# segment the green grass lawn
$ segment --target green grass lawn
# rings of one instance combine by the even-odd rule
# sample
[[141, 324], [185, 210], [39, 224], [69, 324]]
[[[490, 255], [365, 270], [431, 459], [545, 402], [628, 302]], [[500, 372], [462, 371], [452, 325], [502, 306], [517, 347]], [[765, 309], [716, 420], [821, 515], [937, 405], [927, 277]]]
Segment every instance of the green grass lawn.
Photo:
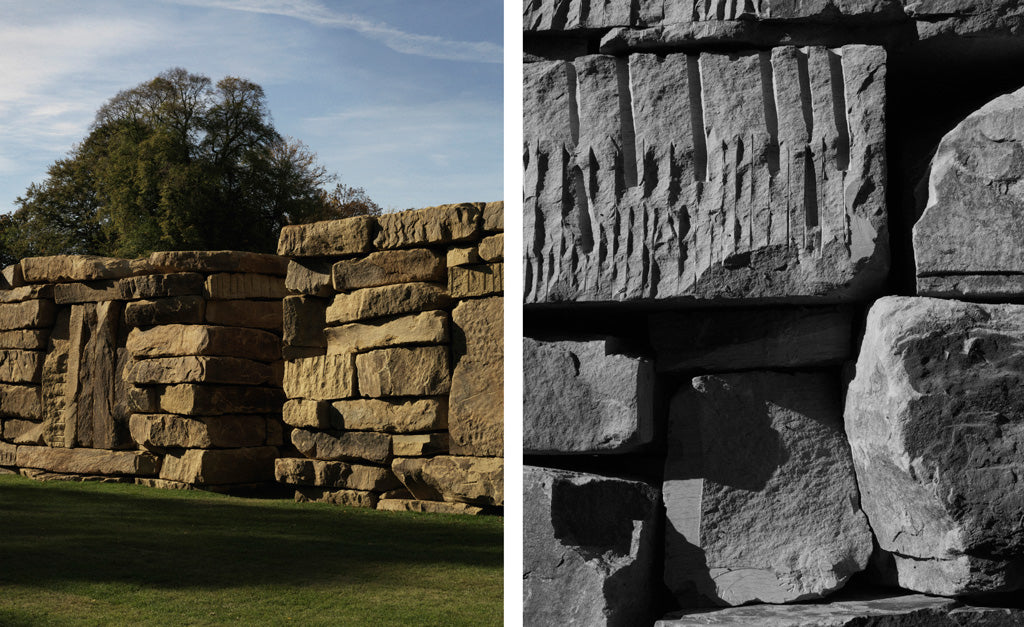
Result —
[[42, 483], [10, 475], [0, 477], [0, 625], [199, 625], [222, 624], [275, 625], [500, 625], [502, 621], [502, 518], [383, 512], [318, 504], [235, 498], [200, 492], [165, 491], [130, 485], [56, 482]]

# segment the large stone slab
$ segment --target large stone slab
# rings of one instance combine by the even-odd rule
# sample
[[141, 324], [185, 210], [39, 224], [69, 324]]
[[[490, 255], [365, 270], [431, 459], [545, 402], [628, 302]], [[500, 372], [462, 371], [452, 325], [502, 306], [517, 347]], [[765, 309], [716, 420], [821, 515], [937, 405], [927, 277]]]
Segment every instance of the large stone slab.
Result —
[[332, 428], [340, 430], [370, 430], [388, 433], [412, 433], [445, 429], [448, 425], [448, 406], [446, 397], [437, 398], [407, 399], [362, 399], [340, 400], [332, 403], [329, 418]]
[[824, 597], [842, 587], [851, 576], [866, 567], [872, 550], [872, 533], [858, 505], [858, 493], [850, 452], [843, 430], [839, 382], [832, 374], [787, 374], [753, 371], [736, 374], [697, 377], [675, 395], [670, 404], [668, 449], [663, 490], [666, 513], [665, 581], [683, 606], [698, 604], [739, 605], [752, 602], [783, 603]]
[[159, 394], [158, 403], [159, 411], [176, 414], [205, 416], [210, 415], [261, 413], [279, 413], [284, 403], [284, 394], [280, 388], [191, 384], [179, 384], [165, 387]]
[[[0, 290], [0, 303], [14, 303], [37, 299], [53, 299], [54, 295], [54, 285], [26, 285], [10, 288]], [[15, 265], [9, 268], [19, 267]]]
[[271, 365], [242, 358], [221, 356], [180, 356], [131, 360], [123, 376], [127, 382], [138, 385], [193, 383], [213, 383], [237, 385], [253, 385], [272, 384], [275, 380], [275, 374]]
[[503, 456], [504, 428], [503, 311], [504, 298], [493, 297], [460, 302], [452, 312], [454, 328], [453, 358], [455, 363], [449, 399], [449, 425], [451, 436], [451, 453], [458, 455]]
[[620, 453], [638, 449], [651, 441], [654, 431], [653, 401], [654, 365], [647, 359], [619, 354], [616, 340], [609, 338], [586, 341], [540, 341], [524, 337], [523, 344], [524, 380], [523, 387], [523, 424], [524, 452], [528, 454]]
[[170, 414], [135, 414], [130, 417], [129, 426], [133, 441], [146, 448], [229, 448], [261, 446], [267, 442], [267, 419], [262, 416], [243, 416], [189, 417]]
[[129, 260], [88, 255], [60, 255], [57, 256], [23, 258], [20, 262], [24, 279], [28, 283], [56, 283], [90, 281], [109, 279], [117, 279], [127, 276], [132, 272]]
[[527, 304], [570, 302], [646, 302], [663, 300], [848, 301], [872, 297], [882, 286], [888, 266], [885, 196], [885, 52], [881, 47], [849, 46], [834, 50], [818, 47], [723, 53], [611, 56], [584, 56], [571, 63], [557, 61], [526, 64], [524, 90], [524, 185], [525, 299]]
[[41, 382], [42, 369], [45, 353], [38, 351], [31, 351], [8, 349], [0, 350], [0, 382], [11, 383], [37, 384]]
[[207, 299], [216, 300], [249, 299], [281, 299], [287, 294], [284, 277], [271, 275], [247, 273], [216, 273], [205, 277], [204, 295]]
[[503, 263], [480, 264], [467, 265], [449, 268], [448, 273], [448, 291], [452, 298], [471, 298], [499, 294], [503, 294], [504, 284]]
[[450, 300], [448, 294], [440, 286], [428, 283], [408, 283], [404, 284], [361, 289], [347, 294], [338, 294], [328, 308], [326, 314], [327, 324], [335, 325], [358, 321], [445, 308]]
[[57, 308], [52, 300], [35, 299], [21, 302], [0, 304], [0, 330], [10, 330], [32, 328], [42, 328], [51, 326], [54, 322]]
[[681, 312], [652, 314], [649, 318], [649, 336], [657, 357], [655, 361], [658, 372], [706, 371], [729, 372], [741, 369], [776, 368], [797, 368], [840, 364], [851, 357], [853, 348], [853, 310], [833, 307], [801, 308], [770, 308]]
[[489, 457], [437, 456], [426, 460], [423, 464], [421, 470], [423, 481], [442, 496], [444, 500], [452, 502], [462, 502], [484, 506], [500, 506], [504, 504], [503, 479], [503, 459]]
[[201, 296], [195, 295], [184, 296], [135, 301], [126, 303], [124, 310], [125, 320], [129, 326], [142, 327], [173, 324], [202, 324], [204, 320], [204, 314], [206, 310], [206, 302]]
[[279, 255], [291, 257], [311, 257], [358, 254], [372, 250], [374, 238], [378, 230], [377, 218], [367, 216], [358, 216], [347, 219], [286, 226], [282, 228], [277, 249]]
[[225, 356], [271, 362], [281, 358], [280, 338], [266, 331], [246, 328], [202, 325], [177, 325], [173, 324], [155, 327], [147, 330], [133, 329], [128, 336], [126, 346], [130, 353], [137, 358], [175, 357], [191, 355], [202, 356]]
[[333, 261], [321, 259], [290, 259], [285, 284], [290, 292], [322, 297], [334, 295], [332, 280], [332, 271]]
[[331, 490], [314, 487], [297, 487], [295, 491], [295, 502], [300, 503], [313, 502], [352, 507], [359, 507], [372, 509], [377, 507], [379, 495], [371, 492], [356, 490]]
[[386, 348], [356, 355], [355, 362], [360, 395], [374, 398], [398, 396], [434, 396], [448, 393], [451, 385], [451, 372], [449, 362], [449, 350], [447, 346], [427, 346], [412, 348]]
[[54, 300], [56, 304], [61, 305], [88, 303], [115, 300], [119, 299], [118, 281], [110, 279], [106, 280], [54, 285]]
[[282, 302], [280, 300], [268, 301], [238, 300], [219, 300], [207, 302], [205, 313], [205, 321], [209, 324], [264, 329], [278, 331], [282, 330], [283, 320]]
[[278, 455], [277, 448], [268, 446], [212, 450], [203, 450], [191, 449], [178, 453], [169, 453], [164, 457], [159, 477], [161, 479], [196, 485], [248, 484], [274, 481], [274, 461]]
[[277, 255], [239, 251], [171, 251], [167, 252], [154, 252], [146, 259], [147, 273], [173, 273], [184, 272], [217, 273], [223, 272], [264, 274], [278, 276], [285, 276], [288, 259]]
[[387, 462], [391, 456], [391, 435], [382, 433], [349, 431], [334, 434], [297, 428], [292, 431], [291, 440], [296, 449], [308, 458], [329, 461], [364, 461], [381, 464]]
[[41, 391], [40, 387], [35, 385], [0, 385], [0, 415], [11, 416], [33, 420], [38, 420], [42, 418], [40, 397]]
[[289, 399], [303, 398], [313, 400], [330, 400], [348, 398], [355, 395], [355, 382], [354, 361], [352, 355], [323, 355], [314, 357], [302, 358], [285, 362], [284, 371], [284, 391]]
[[927, 298], [885, 297], [871, 308], [854, 379], [847, 394], [845, 418], [864, 507], [881, 548], [891, 554], [899, 586], [929, 594], [960, 595], [1024, 588], [1024, 532], [1019, 523], [1024, 513], [1018, 487], [1017, 471], [1024, 448], [1024, 332], [1024, 306], [975, 304]]
[[504, 231], [504, 205], [503, 201], [487, 202], [484, 207], [482, 221], [483, 219], [483, 228], [485, 232], [499, 232]]
[[379, 249], [406, 248], [431, 244], [445, 244], [473, 239], [480, 233], [483, 204], [479, 203], [461, 203], [383, 214], [377, 218], [380, 225], [380, 231], [374, 239], [374, 245]]
[[400, 483], [392, 471], [386, 468], [335, 461], [326, 461], [297, 458], [278, 458], [275, 463], [275, 477], [278, 482], [291, 485], [312, 486], [382, 492], [400, 487]]
[[1024, 192], [1018, 183], [1024, 179], [1024, 131], [1019, 122], [1024, 113], [1024, 93], [1024, 89], [996, 98], [966, 118], [943, 138], [932, 160], [928, 183], [928, 204], [914, 228], [914, 252], [918, 278], [918, 293], [924, 295], [1024, 298], [1024, 255], [1021, 243], [1024, 239]]
[[0, 349], [41, 350], [46, 350], [49, 337], [49, 329], [18, 329], [20, 330], [0, 331]]
[[485, 512], [484, 508], [462, 503], [452, 503], [411, 499], [383, 498], [377, 502], [376, 509], [384, 511], [408, 511], [424, 513], [458, 514], [467, 515], [479, 515]]
[[449, 338], [449, 317], [447, 312], [436, 310], [403, 316], [374, 323], [354, 323], [326, 328], [320, 335], [326, 337], [327, 354], [346, 354], [362, 352], [373, 349], [405, 345], [440, 344], [447, 343]]
[[203, 275], [193, 272], [180, 272], [167, 274], [153, 274], [124, 278], [118, 281], [117, 286], [118, 295], [121, 299], [130, 300], [165, 298], [190, 295], [203, 295], [204, 281]]
[[160, 459], [150, 453], [130, 451], [112, 451], [83, 448], [53, 448], [41, 446], [19, 446], [17, 452], [17, 466], [24, 468], [32, 468], [61, 473], [70, 473], [88, 475], [120, 475], [139, 476], [156, 475], [160, 467]]
[[393, 454], [397, 456], [420, 457], [450, 453], [450, 437], [448, 433], [424, 433], [426, 434], [396, 435], [392, 437], [392, 446]]
[[658, 491], [645, 483], [589, 474], [525, 466], [523, 481], [523, 625], [633, 625], [650, 624], [654, 590], [657, 585], [656, 551], [659, 502]]
[[119, 300], [75, 305], [70, 308], [66, 369], [63, 388], [51, 392], [60, 392], [64, 427], [64, 445], [112, 449], [131, 445], [127, 431], [127, 418], [122, 397], [124, 381], [122, 374], [121, 352], [118, 347], [123, 305]]
[[339, 292], [387, 285], [418, 282], [439, 282], [445, 279], [445, 256], [436, 251], [428, 249], [412, 249], [410, 250], [390, 250], [375, 252], [359, 258], [342, 260], [335, 263], [332, 269], [333, 288]]

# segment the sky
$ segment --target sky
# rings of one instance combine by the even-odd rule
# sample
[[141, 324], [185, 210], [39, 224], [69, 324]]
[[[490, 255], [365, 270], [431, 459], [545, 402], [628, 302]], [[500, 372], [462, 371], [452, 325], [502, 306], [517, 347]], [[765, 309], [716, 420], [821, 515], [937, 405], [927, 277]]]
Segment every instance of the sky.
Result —
[[164, 70], [179, 66], [217, 81], [226, 76], [240, 76], [262, 85], [276, 130], [306, 144], [343, 183], [363, 188], [382, 208], [395, 210], [448, 203], [502, 200], [502, 1], [496, 0], [92, 0], [0, 0], [0, 212], [10, 212], [30, 183], [44, 181], [47, 167], [85, 137], [97, 109], [119, 91], [148, 81]]

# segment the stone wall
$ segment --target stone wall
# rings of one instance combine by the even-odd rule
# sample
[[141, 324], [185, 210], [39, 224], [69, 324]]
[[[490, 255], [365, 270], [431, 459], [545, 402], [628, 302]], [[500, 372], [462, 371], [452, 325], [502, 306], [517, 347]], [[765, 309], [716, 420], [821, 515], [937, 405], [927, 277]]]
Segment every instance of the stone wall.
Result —
[[524, 0], [524, 455], [524, 624], [613, 625], [1022, 624], [1018, 593], [1024, 586], [1020, 451], [1024, 449], [1024, 305], [1024, 174], [1024, 89], [1024, 74], [1006, 70], [1024, 66], [1024, 5], [1016, 1], [784, 1], [708, 2]]
[[503, 202], [449, 205], [385, 215], [284, 227], [277, 252], [290, 258], [286, 281], [289, 294], [284, 300], [284, 417], [295, 452], [276, 461], [277, 481], [295, 486], [297, 499], [397, 510], [478, 513], [502, 507], [503, 405]]

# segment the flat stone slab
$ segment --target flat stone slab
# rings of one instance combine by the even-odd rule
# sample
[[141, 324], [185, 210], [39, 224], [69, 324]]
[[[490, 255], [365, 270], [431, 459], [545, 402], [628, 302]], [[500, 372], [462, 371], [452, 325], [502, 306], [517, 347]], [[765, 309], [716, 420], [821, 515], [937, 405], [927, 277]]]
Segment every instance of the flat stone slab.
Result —
[[266, 444], [268, 434], [267, 423], [269, 419], [259, 415], [253, 416], [240, 416], [190, 417], [171, 414], [133, 414], [128, 421], [133, 441], [147, 448], [231, 448], [260, 446]]
[[388, 433], [413, 433], [445, 429], [448, 425], [448, 408], [447, 397], [427, 398], [404, 399], [400, 398], [382, 399], [361, 399], [341, 400], [331, 403], [329, 418], [332, 428], [340, 430], [371, 430]]
[[291, 432], [291, 442], [301, 454], [312, 459], [328, 461], [350, 461], [383, 464], [389, 462], [392, 454], [392, 435], [365, 431], [348, 431], [337, 433], [330, 433], [297, 428]]
[[31, 468], [61, 473], [68, 473], [88, 475], [124, 475], [135, 476], [156, 475], [160, 467], [160, 459], [150, 453], [130, 451], [113, 451], [84, 448], [53, 448], [41, 446], [18, 446], [16, 465], [23, 468]]
[[247, 484], [273, 481], [275, 460], [278, 456], [278, 448], [269, 446], [258, 447], [205, 450], [190, 449], [179, 453], [169, 453], [164, 456], [159, 476], [160, 479], [196, 485], [212, 485]]
[[438, 310], [402, 316], [373, 323], [352, 323], [324, 329], [320, 335], [326, 337], [327, 354], [347, 354], [363, 352], [373, 349], [408, 345], [441, 344], [447, 343], [449, 339], [449, 317], [447, 312]]
[[650, 442], [654, 434], [653, 396], [654, 368], [650, 360], [616, 353], [616, 340], [609, 338], [587, 341], [540, 341], [524, 337], [523, 344], [524, 380], [523, 421], [524, 452], [528, 454], [572, 454], [617, 453], [633, 451]]
[[53, 325], [56, 315], [56, 306], [52, 300], [35, 299], [20, 302], [0, 304], [0, 330], [11, 330], [33, 328], [45, 328]]
[[355, 395], [355, 363], [352, 355], [323, 355], [314, 357], [302, 358], [285, 362], [283, 385], [286, 396], [290, 399], [302, 398], [314, 400], [329, 400], [349, 398]]
[[448, 273], [448, 291], [452, 298], [472, 298], [493, 295], [502, 295], [504, 290], [504, 263], [498, 262], [494, 263], [466, 265], [449, 268]]
[[269, 364], [235, 357], [217, 356], [179, 356], [130, 360], [123, 374], [125, 382], [138, 385], [151, 384], [208, 383], [242, 385], [254, 385], [273, 384], [276, 378], [274, 370]]
[[451, 503], [436, 501], [427, 501], [412, 499], [389, 499], [380, 499], [377, 503], [377, 509], [384, 511], [407, 511], [425, 513], [460, 514], [469, 515], [480, 515], [487, 511], [483, 508], [463, 503]]
[[173, 357], [193, 355], [198, 356], [228, 356], [268, 362], [276, 361], [281, 358], [280, 338], [264, 330], [222, 326], [169, 324], [151, 328], [147, 330], [132, 329], [128, 336], [126, 346], [129, 352], [137, 358]]
[[191, 295], [203, 295], [204, 279], [203, 275], [195, 272], [179, 272], [166, 274], [151, 274], [120, 279], [117, 283], [117, 289], [118, 297], [125, 300], [136, 300], [162, 298]]
[[449, 393], [451, 386], [451, 375], [448, 346], [424, 346], [412, 348], [385, 348], [355, 355], [355, 365], [360, 395], [374, 398], [412, 396], [435, 396]]
[[331, 490], [314, 487], [298, 487], [295, 492], [295, 501], [302, 503], [307, 502], [326, 503], [343, 506], [369, 508], [376, 508], [379, 496], [375, 493], [355, 490]]
[[374, 239], [374, 245], [379, 249], [407, 248], [429, 244], [443, 244], [474, 239], [480, 233], [483, 203], [459, 203], [385, 214], [377, 217], [381, 229]]
[[157, 403], [160, 412], [197, 416], [232, 414], [267, 413], [279, 413], [284, 402], [284, 394], [280, 388], [241, 386], [190, 384], [178, 384], [164, 387], [158, 394]]
[[217, 300], [206, 303], [205, 316], [205, 322], [209, 324], [263, 329], [277, 331], [281, 331], [283, 324], [283, 315], [282, 302], [278, 300]]
[[657, 585], [656, 559], [659, 506], [658, 489], [644, 483], [584, 473], [525, 466], [523, 470], [523, 625], [650, 625], [653, 590]]
[[401, 483], [390, 469], [376, 466], [350, 463], [342, 461], [330, 461], [296, 458], [280, 458], [275, 461], [275, 477], [278, 482], [298, 486], [313, 486], [332, 489], [347, 489], [379, 492], [383, 492], [401, 487]]
[[20, 263], [25, 283], [60, 283], [90, 281], [106, 279], [118, 279], [130, 275], [132, 271], [129, 260], [89, 255], [61, 255], [57, 256], [23, 258]]
[[248, 273], [285, 276], [288, 262], [286, 257], [270, 254], [239, 251], [168, 251], [166, 252], [154, 252], [145, 260], [149, 273], [167, 273], [190, 272], [211, 273]]
[[206, 307], [206, 303], [202, 296], [194, 295], [133, 301], [125, 304], [124, 311], [124, 319], [129, 326], [142, 327], [173, 324], [203, 324]]
[[435, 284], [418, 282], [361, 289], [349, 293], [337, 295], [326, 311], [326, 324], [335, 325], [390, 316], [394, 316], [444, 308], [449, 304], [450, 298], [443, 288]]
[[504, 463], [502, 458], [493, 457], [441, 456], [426, 458], [421, 469], [423, 481], [437, 491], [446, 502], [461, 502], [484, 506], [500, 506], [504, 505], [503, 478]]
[[341, 220], [325, 221], [299, 225], [290, 225], [282, 227], [277, 250], [278, 255], [290, 257], [312, 257], [359, 254], [371, 251], [373, 247], [373, 241], [379, 229], [376, 218], [367, 216], [359, 216]]
[[111, 279], [106, 280], [59, 284], [54, 286], [54, 302], [59, 305], [99, 302], [119, 299], [118, 281]]
[[203, 293], [207, 299], [216, 300], [249, 299], [280, 299], [287, 295], [284, 277], [250, 273], [226, 273], [214, 273], [206, 277]]
[[291, 292], [321, 297], [331, 296], [335, 293], [332, 283], [332, 270], [333, 262], [326, 259], [310, 259], [301, 258], [290, 260], [284, 286]]

